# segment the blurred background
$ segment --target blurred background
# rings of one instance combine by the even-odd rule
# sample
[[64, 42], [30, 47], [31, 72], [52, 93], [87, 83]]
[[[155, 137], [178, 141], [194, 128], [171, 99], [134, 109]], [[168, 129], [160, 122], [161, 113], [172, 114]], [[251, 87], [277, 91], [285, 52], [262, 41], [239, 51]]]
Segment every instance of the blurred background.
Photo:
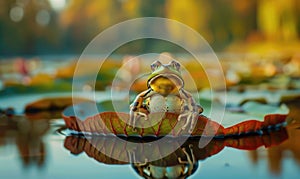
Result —
[[[45, 92], [53, 90], [60, 91], [67, 91], [71, 89], [70, 83], [76, 64], [76, 60], [84, 49], [93, 38], [107, 28], [123, 21], [134, 18], [152, 16], [174, 19], [191, 27], [203, 36], [217, 54], [222, 64], [228, 87], [243, 84], [257, 84], [275, 77], [280, 76], [280, 84], [285, 88], [298, 88], [299, 84], [293, 81], [294, 77], [299, 77], [300, 61], [299, 51], [300, 47], [300, 0], [250, 0], [246, 1], [232, 0], [190, 0], [186, 1], [166, 0], [73, 0], [6, 0], [0, 2], [0, 94], [8, 95], [18, 92]], [[183, 49], [172, 43], [155, 39], [143, 39], [131, 42], [118, 48], [110, 58], [116, 60], [109, 60], [103, 66], [99, 74], [101, 78], [97, 79], [96, 90], [104, 90], [110, 85], [116, 71], [133, 55], [147, 53], [160, 53], [167, 52], [168, 55], [180, 60], [187, 69], [194, 79], [204, 79], [196, 83], [198, 91], [210, 86], [205, 73], [214, 73], [214, 67], [203, 70], [199, 64], [192, 63], [192, 57]], [[149, 70], [149, 64], [133, 63], [126, 70], [128, 79], [137, 74]], [[169, 27], [169, 33], [175, 36], [183, 36], [189, 39], [189, 34], [182, 34], [177, 28]], [[90, 69], [94, 67], [93, 62], [89, 63], [87, 58], [87, 63], [85, 76], [89, 74]], [[139, 83], [132, 89], [139, 91], [144, 90], [145, 84]], [[276, 77], [274, 88], [280, 86]]]
[[[288, 52], [296, 51], [300, 47], [299, 43], [300, 23], [300, 2], [297, 0], [276, 0], [272, 1], [264, 0], [250, 0], [246, 1], [232, 0], [190, 0], [186, 1], [166, 0], [100, 0], [91, 0], [87, 1], [83, 0], [6, 0], [0, 2], [0, 56], [24, 56], [68, 54], [80, 54], [88, 43], [98, 34], [106, 28], [120, 22], [133, 18], [148, 16], [163, 17], [177, 20], [191, 27], [200, 33], [208, 42], [216, 52], [230, 51], [239, 52], [273, 52], [277, 50]], [[138, 42], [134, 44], [124, 47], [120, 53], [142, 53], [159, 49], [158, 44]], [[179, 53], [178, 48], [171, 47], [166, 51]], [[174, 29], [170, 28], [170, 34], [181, 35]]]

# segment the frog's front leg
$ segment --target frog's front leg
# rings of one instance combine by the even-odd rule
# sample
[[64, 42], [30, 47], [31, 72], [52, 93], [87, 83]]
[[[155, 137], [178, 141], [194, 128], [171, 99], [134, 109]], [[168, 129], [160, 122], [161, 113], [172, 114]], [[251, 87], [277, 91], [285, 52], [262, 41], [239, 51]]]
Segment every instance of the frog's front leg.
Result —
[[135, 127], [136, 121], [142, 117], [146, 120], [148, 119], [147, 113], [149, 112], [144, 108], [143, 103], [144, 99], [148, 97], [152, 90], [150, 89], [147, 90], [143, 92], [138, 95], [137, 96], [134, 101], [130, 106], [130, 116], [129, 123], [134, 129]]
[[182, 130], [186, 130], [184, 129], [189, 125], [190, 125], [189, 132], [191, 133], [193, 130], [194, 125], [198, 118], [198, 115], [202, 113], [203, 112], [203, 108], [201, 106], [197, 104], [191, 94], [183, 89], [181, 89], [181, 93], [180, 94], [183, 100], [185, 105], [184, 105], [180, 115], [178, 117], [178, 121], [179, 121], [184, 118], [186, 121], [183, 127], [182, 126]]

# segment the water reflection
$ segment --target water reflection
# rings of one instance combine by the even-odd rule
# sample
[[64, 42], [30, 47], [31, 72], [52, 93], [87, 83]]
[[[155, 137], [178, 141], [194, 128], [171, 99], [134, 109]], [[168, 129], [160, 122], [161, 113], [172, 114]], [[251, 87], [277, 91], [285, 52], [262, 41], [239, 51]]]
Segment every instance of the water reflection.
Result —
[[291, 101], [287, 104], [290, 110], [290, 112], [288, 116], [289, 120], [289, 125], [286, 127], [289, 139], [285, 141], [280, 145], [267, 149], [269, 150], [260, 151], [254, 150], [256, 151], [251, 151], [249, 155], [250, 159], [253, 163], [254, 164], [258, 164], [258, 161], [267, 158], [268, 163], [269, 171], [274, 174], [279, 175], [281, 174], [283, 169], [284, 163], [283, 163], [286, 158], [291, 158], [300, 168], [300, 143], [295, 141], [299, 141], [300, 131], [300, 101], [296, 99], [292, 101]]
[[27, 166], [34, 165], [40, 167], [44, 166], [47, 152], [44, 141], [43, 142], [43, 137], [50, 128], [49, 120], [45, 118], [39, 118], [36, 116], [32, 118], [25, 116], [20, 116], [14, 115], [10, 116], [2, 115], [0, 117], [0, 148], [8, 146], [10, 150], [14, 147], [12, 146], [15, 145], [19, 154], [19, 158], [20, 158], [22, 162], [24, 167], [29, 167]]
[[298, 142], [300, 134], [300, 123], [295, 123], [288, 126], [287, 127], [287, 134], [290, 138], [282, 143], [282, 144], [275, 146], [272, 147], [267, 150], [254, 150], [249, 152], [249, 156], [250, 160], [254, 165], [258, 165], [259, 161], [262, 160], [267, 160], [268, 165], [269, 169], [270, 172], [276, 175], [280, 175], [281, 174], [283, 169], [282, 168], [284, 165], [284, 160], [287, 158], [293, 159], [295, 163], [299, 165], [300, 167], [300, 143]]
[[[75, 155], [85, 152], [90, 157], [101, 163], [112, 165], [117, 164], [130, 164], [135, 172], [140, 176], [147, 178], [186, 178], [192, 175], [199, 168], [199, 164], [204, 165], [206, 162], [199, 162], [219, 153], [226, 147], [230, 147], [245, 150], [255, 150], [260, 147], [264, 146], [273, 150], [273, 146], [277, 146], [288, 139], [288, 134], [286, 128], [281, 128], [276, 131], [268, 132], [262, 136], [257, 135], [247, 136], [235, 138], [217, 139], [212, 140], [208, 145], [203, 148], [198, 148], [199, 139], [190, 138], [181, 146], [177, 138], [169, 138], [169, 146], [178, 149], [169, 155], [158, 160], [149, 162], [147, 160], [143, 161], [136, 161], [139, 155], [143, 154], [147, 149], [141, 148], [136, 148], [132, 150], [128, 150], [127, 146], [123, 143], [117, 142], [116, 137], [112, 136], [93, 136], [88, 139], [82, 136], [67, 136], [64, 143], [65, 148]], [[101, 150], [107, 150], [113, 153], [117, 152], [119, 153], [120, 161], [107, 156], [98, 150], [100, 145]], [[160, 152], [164, 149], [158, 145], [150, 147], [153, 152]], [[141, 139], [137, 142], [149, 142]], [[123, 162], [125, 161], [131, 161], [129, 162]]]
[[[198, 168], [199, 164], [195, 157], [195, 155], [193, 149], [194, 148], [193, 144], [189, 144], [188, 148], [186, 147], [181, 147], [176, 151], [169, 156], [169, 160], [164, 158], [155, 162], [149, 162], [145, 161], [145, 163], [133, 163], [131, 164], [136, 173], [137, 173], [145, 178], [185, 178], [193, 174]], [[175, 160], [175, 162], [171, 162], [173, 157]], [[184, 156], [181, 155], [183, 154]]]

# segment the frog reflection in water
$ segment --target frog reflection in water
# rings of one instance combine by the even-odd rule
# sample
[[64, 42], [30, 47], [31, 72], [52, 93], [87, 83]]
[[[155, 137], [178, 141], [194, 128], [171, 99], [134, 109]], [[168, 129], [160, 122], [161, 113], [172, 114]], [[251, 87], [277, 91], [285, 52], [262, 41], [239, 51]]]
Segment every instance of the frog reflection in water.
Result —
[[130, 107], [130, 118], [131, 124], [135, 127], [136, 120], [138, 120], [142, 117], [144, 117], [146, 121], [148, 118], [148, 114], [154, 112], [173, 112], [179, 114], [178, 121], [182, 119], [186, 120], [185, 124], [181, 127], [183, 131], [190, 124], [189, 132], [192, 132], [194, 125], [198, 118], [198, 115], [203, 112], [203, 108], [197, 104], [191, 94], [184, 89], [184, 82], [180, 72], [180, 65], [177, 61], [172, 61], [168, 64], [163, 64], [159, 61], [155, 61], [151, 66], [152, 72], [148, 79], [147, 83], [148, 89], [138, 95]]
[[186, 161], [181, 159], [182, 158], [178, 157], [178, 163], [177, 165], [169, 166], [158, 166], [146, 161], [145, 163], [133, 163], [132, 165], [135, 171], [141, 176], [148, 179], [153, 178], [157, 179], [164, 178], [186, 178], [192, 175], [198, 168], [198, 162], [195, 157], [193, 151], [193, 146], [191, 143], [189, 146], [189, 153], [184, 146], [181, 150], [184, 154], [186, 159]]

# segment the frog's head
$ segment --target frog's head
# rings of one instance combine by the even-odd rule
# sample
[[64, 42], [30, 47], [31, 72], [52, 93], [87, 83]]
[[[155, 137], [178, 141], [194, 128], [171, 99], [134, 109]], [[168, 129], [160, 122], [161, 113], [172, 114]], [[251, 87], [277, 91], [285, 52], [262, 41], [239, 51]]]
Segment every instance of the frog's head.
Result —
[[148, 88], [150, 88], [158, 93], [159, 93], [166, 96], [167, 95], [171, 93], [176, 92], [182, 88], [183, 88], [184, 84], [180, 71], [180, 65], [179, 63], [175, 61], [171, 61], [171, 62], [167, 64], [163, 64], [159, 61], [155, 61], [155, 62], [151, 64], [152, 73], [151, 74], [148, 79], [147, 86], [148, 84]]

